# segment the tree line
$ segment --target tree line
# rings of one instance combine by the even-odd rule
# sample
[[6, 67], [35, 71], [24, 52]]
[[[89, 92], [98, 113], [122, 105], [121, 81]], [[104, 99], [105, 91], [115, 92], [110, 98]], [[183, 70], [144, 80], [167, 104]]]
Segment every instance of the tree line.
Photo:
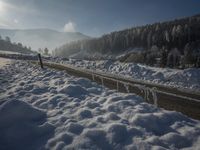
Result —
[[39, 53], [43, 55], [49, 56], [50, 55], [49, 50], [49, 49], [45, 47], [44, 49], [40, 48], [38, 50]]
[[[160, 23], [149, 24], [120, 31], [113, 32], [109, 34], [106, 34], [99, 38], [95, 38], [68, 43], [54, 50], [54, 55], [61, 56], [68, 56], [73, 53], [78, 52], [82, 50], [92, 53], [98, 52], [104, 54], [117, 54], [122, 53], [127, 50], [137, 48], [141, 48], [145, 50], [135, 55], [142, 55], [141, 57], [143, 58], [141, 63], [149, 64], [152, 65], [156, 63], [156, 59], [160, 57], [160, 62], [162, 66], [177, 66], [181, 64], [188, 65], [199, 66], [200, 44], [200, 15], [195, 15], [195, 16], [178, 19], [171, 21]], [[170, 63], [170, 59], [174, 63]], [[178, 62], [174, 61], [176, 58]], [[131, 61], [135, 61], [134, 59]]]
[[32, 52], [31, 47], [23, 46], [22, 43], [15, 43], [11, 42], [10, 38], [7, 36], [6, 36], [4, 40], [0, 35], [0, 50], [6, 51], [10, 51], [22, 53], [32, 53], [33, 51]]

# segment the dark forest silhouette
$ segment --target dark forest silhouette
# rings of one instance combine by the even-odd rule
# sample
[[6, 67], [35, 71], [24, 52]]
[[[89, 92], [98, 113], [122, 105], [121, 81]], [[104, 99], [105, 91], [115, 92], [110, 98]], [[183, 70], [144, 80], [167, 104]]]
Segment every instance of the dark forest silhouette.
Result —
[[8, 36], [3, 39], [0, 35], [0, 50], [3, 51], [9, 51], [21, 53], [25, 53], [29, 54], [27, 53], [32, 53], [31, 47], [23, 46], [22, 43], [12, 43], [9, 37]]
[[137, 53], [127, 55], [120, 60], [123, 61], [144, 63], [150, 65], [155, 65], [159, 59], [159, 65], [164, 67], [166, 66], [175, 67], [179, 66], [186, 67], [194, 66], [199, 67], [200, 55], [200, 15], [189, 17], [167, 22], [159, 23], [137, 27], [132, 28], [120, 31], [113, 32], [109, 34], [101, 36], [103, 37], [77, 41], [68, 43], [55, 50], [54, 54], [58, 56], [63, 56], [68, 57], [70, 54], [81, 51], [86, 51], [90, 53], [94, 53], [97, 52], [103, 54], [109, 54], [111, 55], [121, 53], [126, 50], [137, 48], [141, 48], [145, 50], [144, 51]]

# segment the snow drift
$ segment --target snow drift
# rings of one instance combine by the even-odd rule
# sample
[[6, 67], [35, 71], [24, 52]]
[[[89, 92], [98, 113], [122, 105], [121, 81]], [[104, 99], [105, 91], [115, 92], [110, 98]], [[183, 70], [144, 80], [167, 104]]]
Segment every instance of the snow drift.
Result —
[[53, 132], [54, 131], [54, 127], [48, 123], [46, 121], [46, 113], [22, 101], [16, 100], [9, 100], [0, 105], [0, 123], [1, 121], [0, 128], [0, 149], [38, 149], [43, 147], [41, 145], [45, 143], [45, 142]]
[[119, 93], [96, 84], [87, 79], [70, 76], [64, 72], [46, 69], [42, 70], [37, 67], [24, 62], [15, 62], [15, 63], [3, 68], [0, 77], [10, 76], [5, 83], [1, 83], [5, 89], [4, 93], [0, 95], [0, 99], [3, 101], [0, 105], [0, 149], [8, 148], [13, 149], [54, 149], [58, 150], [65, 149], [124, 149], [142, 149], [146, 150], [153, 149], [157, 149], [161, 150], [168, 149], [198, 149], [200, 145], [200, 121], [194, 120], [185, 116], [180, 113], [172, 111], [167, 111], [157, 108], [152, 105], [145, 103], [142, 98], [134, 94], [127, 94]]
[[100, 61], [93, 61], [79, 60], [71, 59], [68, 61], [61, 62], [63, 63], [70, 64], [76, 67], [95, 70], [107, 73], [116, 74], [121, 76], [139, 80], [143, 80], [147, 82], [159, 84], [163, 84], [169, 86], [181, 88], [185, 88], [193, 90], [200, 90], [200, 69], [194, 68], [184, 69], [184, 70], [165, 68], [160, 68], [152, 67], [144, 65], [132, 63], [125, 63], [115, 62], [110, 60]]

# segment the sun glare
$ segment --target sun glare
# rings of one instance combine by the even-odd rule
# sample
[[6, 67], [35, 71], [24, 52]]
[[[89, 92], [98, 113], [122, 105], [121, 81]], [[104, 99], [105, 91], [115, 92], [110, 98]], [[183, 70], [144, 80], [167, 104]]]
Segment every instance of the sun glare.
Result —
[[0, 13], [6, 12], [5, 11], [6, 6], [5, 3], [0, 0]]

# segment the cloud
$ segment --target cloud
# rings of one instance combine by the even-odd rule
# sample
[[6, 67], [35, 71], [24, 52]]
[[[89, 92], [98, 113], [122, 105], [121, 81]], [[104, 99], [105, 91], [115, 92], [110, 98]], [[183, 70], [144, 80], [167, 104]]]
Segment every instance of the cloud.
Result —
[[76, 32], [75, 26], [76, 28], [76, 24], [70, 21], [69, 22], [65, 24], [64, 28], [64, 32]]
[[20, 22], [16, 19], [14, 19], [14, 23], [18, 24]]

